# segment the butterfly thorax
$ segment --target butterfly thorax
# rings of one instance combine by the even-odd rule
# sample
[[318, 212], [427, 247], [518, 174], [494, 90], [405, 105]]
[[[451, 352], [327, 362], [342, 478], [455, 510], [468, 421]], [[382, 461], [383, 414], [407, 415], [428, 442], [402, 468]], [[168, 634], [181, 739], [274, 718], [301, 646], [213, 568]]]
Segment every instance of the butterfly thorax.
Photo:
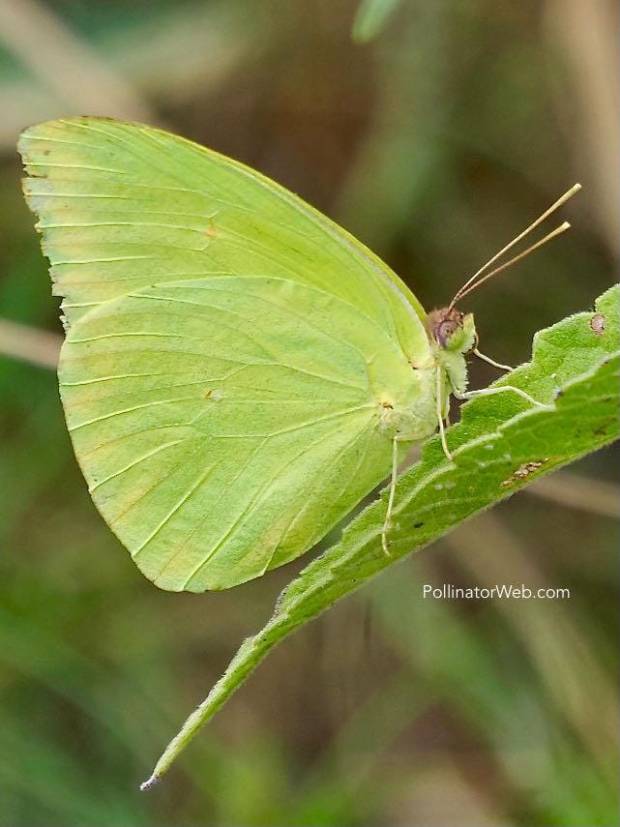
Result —
[[477, 337], [472, 314], [465, 314], [455, 308], [446, 307], [432, 311], [426, 318], [426, 330], [430, 347], [425, 357], [413, 367], [413, 372], [402, 386], [398, 384], [383, 388], [380, 379], [376, 384], [375, 391], [378, 410], [378, 428], [390, 438], [398, 435], [400, 439], [420, 440], [431, 434], [436, 427], [437, 368], [442, 368], [441, 408], [447, 416], [449, 395], [454, 392], [461, 393], [466, 390], [468, 381], [465, 355], [475, 347]]

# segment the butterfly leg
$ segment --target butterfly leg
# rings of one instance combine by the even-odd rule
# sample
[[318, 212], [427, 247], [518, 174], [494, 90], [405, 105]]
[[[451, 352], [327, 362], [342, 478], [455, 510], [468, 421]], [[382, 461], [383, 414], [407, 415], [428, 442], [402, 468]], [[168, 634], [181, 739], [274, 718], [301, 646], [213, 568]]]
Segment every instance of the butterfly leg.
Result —
[[442, 447], [445, 455], [448, 460], [452, 461], [453, 457], [448, 447], [444, 423], [442, 399], [442, 367], [438, 365], [436, 369], [436, 411], [440, 437]]
[[530, 395], [521, 389], [514, 386], [504, 385], [505, 386], [485, 388], [461, 393], [454, 392], [455, 397], [460, 400], [466, 400], [480, 396], [486, 396], [509, 391], [515, 393], [532, 405], [538, 407], [548, 410], [552, 408], [552, 406], [541, 402], [535, 399]]
[[507, 371], [511, 371], [513, 368], [509, 366], [499, 363], [479, 351], [477, 347], [472, 350], [473, 354], [483, 361], [501, 370]]
[[392, 466], [390, 486], [386, 514], [381, 534], [381, 539], [383, 551], [385, 555], [390, 556], [388, 541], [387, 536], [390, 526], [394, 500], [397, 477], [398, 465], [398, 444], [399, 438], [397, 434], [393, 439], [392, 446]]

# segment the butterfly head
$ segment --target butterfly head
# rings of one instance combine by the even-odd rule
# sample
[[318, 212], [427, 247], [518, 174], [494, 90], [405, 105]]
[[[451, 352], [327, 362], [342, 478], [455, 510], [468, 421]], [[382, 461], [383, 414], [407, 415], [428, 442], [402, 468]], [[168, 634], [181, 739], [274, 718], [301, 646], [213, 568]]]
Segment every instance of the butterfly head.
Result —
[[469, 313], [465, 314], [454, 307], [447, 307], [432, 311], [427, 318], [427, 329], [432, 342], [436, 344], [442, 351], [464, 354], [468, 353], [476, 347], [477, 337], [473, 314]]

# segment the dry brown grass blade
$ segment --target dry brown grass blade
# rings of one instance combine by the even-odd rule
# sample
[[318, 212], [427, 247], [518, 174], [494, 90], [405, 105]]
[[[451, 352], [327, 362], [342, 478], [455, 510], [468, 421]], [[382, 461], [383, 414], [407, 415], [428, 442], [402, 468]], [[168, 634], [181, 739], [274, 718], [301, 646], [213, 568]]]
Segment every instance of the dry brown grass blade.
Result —
[[0, 37], [6, 46], [42, 83], [68, 105], [83, 113], [108, 115], [131, 120], [153, 121], [153, 114], [139, 93], [83, 40], [66, 26], [59, 16], [38, 0], [0, 0]]
[[62, 337], [53, 333], [36, 329], [26, 325], [6, 320], [0, 318], [0, 355], [6, 356], [22, 360], [41, 367], [55, 370], [57, 365], [59, 352], [62, 342]]

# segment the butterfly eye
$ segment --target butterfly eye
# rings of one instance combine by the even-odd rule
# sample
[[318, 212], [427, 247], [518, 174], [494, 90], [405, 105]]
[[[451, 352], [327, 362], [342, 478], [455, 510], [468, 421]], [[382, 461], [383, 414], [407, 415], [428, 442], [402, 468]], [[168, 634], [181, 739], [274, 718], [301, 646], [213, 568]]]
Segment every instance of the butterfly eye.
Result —
[[458, 328], [459, 326], [457, 322], [452, 320], [445, 320], [439, 324], [436, 330], [436, 338], [438, 343], [442, 348], [446, 348], [449, 344], [450, 340]]

